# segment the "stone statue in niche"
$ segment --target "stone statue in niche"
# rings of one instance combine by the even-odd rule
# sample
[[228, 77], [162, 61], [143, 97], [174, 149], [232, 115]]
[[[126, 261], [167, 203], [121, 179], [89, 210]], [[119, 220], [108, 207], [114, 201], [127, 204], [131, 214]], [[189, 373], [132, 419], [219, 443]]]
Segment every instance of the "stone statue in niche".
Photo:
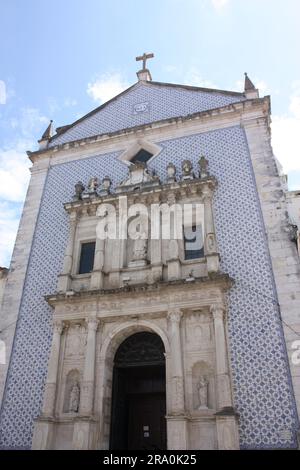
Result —
[[80, 388], [78, 382], [76, 381], [73, 385], [71, 389], [70, 395], [69, 406], [69, 412], [78, 412], [79, 407], [80, 393]]
[[138, 239], [134, 241], [134, 243], [132, 261], [139, 261], [146, 260], [147, 254], [147, 250], [148, 240], [143, 238], [138, 238]]
[[[129, 230], [128, 235], [132, 240], [133, 244], [132, 247], [132, 251], [131, 260], [129, 263], [129, 267], [139, 267], [143, 266], [147, 264], [148, 240], [148, 226], [142, 222], [139, 222], [137, 226], [135, 226], [135, 230], [131, 233]], [[138, 238], [135, 237], [138, 236]]]
[[199, 406], [198, 408], [199, 410], [208, 408], [208, 385], [209, 383], [206, 377], [201, 375], [199, 381], [197, 385], [198, 390]]

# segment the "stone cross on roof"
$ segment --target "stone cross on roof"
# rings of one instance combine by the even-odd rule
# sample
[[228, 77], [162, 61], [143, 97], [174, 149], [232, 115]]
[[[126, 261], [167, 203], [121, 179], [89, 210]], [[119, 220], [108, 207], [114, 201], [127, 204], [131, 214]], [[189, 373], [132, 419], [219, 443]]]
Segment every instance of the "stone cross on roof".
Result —
[[145, 53], [141, 56], [136, 57], [136, 61], [143, 61], [143, 66], [142, 70], [146, 70], [146, 63], [147, 59], [150, 59], [154, 57], [154, 54], [152, 53]]

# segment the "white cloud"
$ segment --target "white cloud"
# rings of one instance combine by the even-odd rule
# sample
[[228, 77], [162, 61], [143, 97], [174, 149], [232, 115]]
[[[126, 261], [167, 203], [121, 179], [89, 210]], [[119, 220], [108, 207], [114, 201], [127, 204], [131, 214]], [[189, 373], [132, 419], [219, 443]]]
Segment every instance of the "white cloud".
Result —
[[214, 8], [217, 12], [221, 12], [224, 8], [225, 7], [228, 5], [229, 1], [230, 0], [211, 0], [211, 2]]
[[8, 145], [0, 147], [0, 264], [8, 265], [14, 242], [19, 220], [19, 206], [24, 200], [30, 176], [29, 168], [31, 164], [26, 154], [26, 150], [35, 148], [36, 142], [36, 136], [44, 130], [44, 126], [48, 124], [49, 119], [39, 113], [38, 109], [29, 107], [21, 109], [19, 115], [10, 119], [8, 122], [17, 137]]
[[199, 71], [196, 67], [191, 67], [186, 73], [184, 77], [184, 84], [198, 87], [211, 88], [217, 88], [217, 84], [216, 86], [212, 81], [204, 79], [200, 72]]
[[121, 74], [117, 73], [107, 73], [97, 78], [92, 82], [88, 83], [87, 92], [94, 100], [100, 103], [104, 103], [120, 93], [129, 86], [127, 82], [122, 78]]
[[[285, 172], [300, 171], [300, 86], [299, 89], [294, 89], [294, 90], [290, 97], [289, 114], [278, 116], [274, 116], [272, 120], [272, 143], [275, 155], [282, 165]], [[300, 180], [299, 182], [299, 188], [300, 186]]]
[[9, 266], [10, 258], [14, 245], [19, 222], [20, 212], [20, 208], [6, 202], [0, 202], [0, 266]]
[[6, 104], [6, 98], [7, 100], [6, 91], [6, 86], [4, 81], [2, 80], [0, 80], [0, 104]]
[[15, 148], [3, 149], [0, 148], [0, 198], [9, 201], [19, 202], [24, 200], [25, 195], [29, 180], [30, 174], [28, 169], [30, 165], [30, 162], [25, 152], [25, 143], [24, 142], [16, 144]]

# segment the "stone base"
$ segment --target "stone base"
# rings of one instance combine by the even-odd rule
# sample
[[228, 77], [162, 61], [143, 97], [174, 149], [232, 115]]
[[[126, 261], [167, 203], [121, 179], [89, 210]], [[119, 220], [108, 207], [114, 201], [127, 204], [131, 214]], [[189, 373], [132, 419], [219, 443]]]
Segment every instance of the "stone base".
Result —
[[188, 449], [188, 431], [187, 420], [186, 416], [170, 416], [170, 415], [166, 417], [167, 421], [167, 446], [168, 450], [184, 450]]
[[74, 425], [73, 437], [72, 448], [75, 450], [87, 450], [93, 448], [93, 440], [94, 423], [88, 418], [78, 418]]
[[208, 273], [214, 273], [219, 271], [219, 256], [216, 252], [216, 254], [208, 254], [206, 255], [207, 265], [207, 269]]
[[168, 260], [167, 263], [168, 275], [168, 279], [169, 281], [176, 280], [181, 278], [181, 264], [178, 258], [174, 260]]
[[143, 267], [147, 265], [147, 260], [143, 259], [141, 260], [134, 260], [129, 262], [128, 265], [129, 268]]
[[71, 289], [72, 279], [70, 275], [71, 274], [61, 274], [58, 276], [57, 291], [58, 292], [65, 292]]
[[239, 449], [239, 437], [237, 417], [236, 415], [227, 415], [221, 411], [222, 412], [216, 413], [216, 424], [217, 430], [218, 450], [235, 450]]
[[52, 441], [54, 429], [54, 421], [50, 418], [38, 418], [35, 423], [33, 438], [32, 443], [32, 450], [44, 450], [52, 448]]

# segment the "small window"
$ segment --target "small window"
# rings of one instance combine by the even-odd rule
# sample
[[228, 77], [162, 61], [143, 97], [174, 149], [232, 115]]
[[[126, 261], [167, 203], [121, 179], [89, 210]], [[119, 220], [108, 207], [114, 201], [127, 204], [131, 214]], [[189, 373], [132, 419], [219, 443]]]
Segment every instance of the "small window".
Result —
[[201, 225], [196, 225], [198, 226], [186, 227], [184, 229], [184, 246], [185, 260], [196, 259], [204, 257], [203, 237], [202, 233], [202, 229]]
[[151, 153], [143, 149], [141, 149], [131, 160], [132, 163], [140, 162], [145, 163], [153, 156]]
[[94, 260], [95, 248], [95, 242], [89, 242], [87, 243], [82, 243], [81, 248], [80, 259], [79, 270], [79, 274], [90, 273], [93, 269]]

